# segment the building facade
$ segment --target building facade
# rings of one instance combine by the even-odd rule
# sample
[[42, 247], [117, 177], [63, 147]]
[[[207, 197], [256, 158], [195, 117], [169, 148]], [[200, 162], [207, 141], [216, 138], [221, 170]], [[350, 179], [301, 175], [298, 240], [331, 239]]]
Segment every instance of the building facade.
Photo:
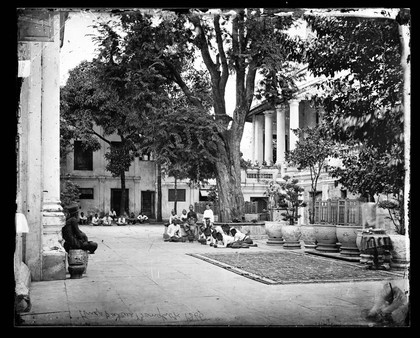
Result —
[[[292, 130], [297, 128], [314, 127], [319, 123], [320, 113], [313, 106], [310, 100], [305, 98], [305, 92], [302, 91], [297, 99], [286, 101], [276, 105], [275, 109], [269, 108], [264, 102], [252, 108], [247, 117], [247, 123], [252, 123], [253, 136], [251, 146], [253, 150], [252, 155], [252, 163], [258, 164], [252, 168], [242, 171], [242, 188], [245, 201], [258, 202], [258, 213], [267, 208], [267, 198], [264, 194], [267, 181], [280, 179], [286, 175], [298, 179], [298, 183], [304, 188], [303, 199], [307, 202], [311, 202], [311, 180], [309, 171], [288, 166], [285, 160], [285, 152], [294, 150], [298, 139]], [[326, 172], [322, 172], [317, 185], [316, 200], [323, 200], [345, 198], [356, 198], [359, 197], [349, 193], [339, 185], [335, 186], [335, 180]], [[302, 216], [299, 220], [299, 224], [308, 224], [310, 219], [306, 208], [301, 211]]]
[[[85, 151], [81, 146], [81, 141], [73, 141], [73, 148], [61, 162], [61, 178], [62, 188], [66, 180], [70, 180], [79, 186], [81, 194], [79, 198], [80, 210], [87, 215], [106, 213], [113, 209], [118, 213], [120, 209], [121, 185], [121, 179], [113, 176], [106, 168], [105, 154], [108, 150], [110, 145], [106, 142], [100, 139], [101, 148], [97, 151]], [[151, 155], [134, 158], [128, 171], [125, 172], [126, 203], [124, 207], [127, 213], [133, 212], [137, 215], [141, 212], [145, 214], [152, 220], [157, 218], [158, 192], [157, 182], [158, 176], [156, 163]], [[179, 180], [177, 184], [177, 212], [180, 213], [184, 209], [188, 210], [189, 205], [203, 199], [206, 189], [202, 190], [189, 186], [187, 180]], [[175, 199], [175, 183], [173, 177], [162, 177], [161, 187], [162, 197], [162, 219], [169, 219], [171, 211], [174, 207]], [[116, 134], [106, 138], [112, 142], [118, 142], [119, 138]], [[102, 135], [101, 127], [95, 127], [97, 133]]]

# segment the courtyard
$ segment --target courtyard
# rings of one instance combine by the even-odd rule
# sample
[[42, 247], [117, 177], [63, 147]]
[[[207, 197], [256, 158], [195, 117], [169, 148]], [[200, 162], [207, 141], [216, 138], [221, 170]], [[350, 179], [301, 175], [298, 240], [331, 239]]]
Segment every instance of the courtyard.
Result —
[[[162, 241], [163, 225], [158, 224], [102, 227], [80, 226], [90, 239], [98, 243], [98, 250], [89, 257], [87, 272], [81, 279], [70, 279], [70, 275], [64, 280], [31, 282], [31, 297], [32, 307], [30, 312], [22, 313], [23, 326], [266, 326], [316, 327], [333, 326], [369, 327], [378, 325], [365, 319], [363, 311], [372, 307], [376, 294], [386, 281], [406, 291], [409, 287], [408, 277], [403, 274], [380, 271], [369, 271], [370, 275], [362, 278], [356, 274], [343, 279], [321, 280], [316, 276], [317, 267], [325, 269], [320, 275], [325, 275], [326, 264], [345, 270], [357, 270], [357, 266], [335, 260], [305, 255], [304, 250], [287, 251], [281, 246], [266, 245], [266, 239], [254, 240], [259, 246], [246, 249], [215, 248], [197, 243], [172, 243]], [[269, 259], [285, 257], [286, 261], [293, 262], [302, 279], [280, 283], [265, 283], [246, 274], [250, 272], [246, 264], [245, 255], [261, 255]], [[200, 256], [214, 259], [217, 255], [228, 256], [230, 260], [220, 264], [213, 264], [196, 256]], [[311, 260], [312, 278], [299, 263], [299, 256]], [[222, 264], [233, 264], [240, 259], [242, 272], [229, 268], [223, 268]]]

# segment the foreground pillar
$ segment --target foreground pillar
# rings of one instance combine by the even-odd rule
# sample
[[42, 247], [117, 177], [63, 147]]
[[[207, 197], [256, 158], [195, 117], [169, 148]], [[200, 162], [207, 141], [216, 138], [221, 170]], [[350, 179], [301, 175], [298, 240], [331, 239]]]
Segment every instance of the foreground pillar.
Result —
[[[61, 230], [65, 223], [65, 217], [60, 202], [60, 120], [59, 105], [60, 101], [59, 74], [59, 68], [60, 60], [59, 56], [60, 46], [60, 41], [59, 34], [55, 34], [54, 41], [42, 43], [42, 136], [41, 144], [42, 148], [42, 176], [43, 180], [42, 203], [42, 280], [66, 279], [65, 264], [66, 253], [61, 244], [62, 239], [61, 234]], [[60, 27], [60, 14], [54, 14], [54, 31], [59, 33]]]

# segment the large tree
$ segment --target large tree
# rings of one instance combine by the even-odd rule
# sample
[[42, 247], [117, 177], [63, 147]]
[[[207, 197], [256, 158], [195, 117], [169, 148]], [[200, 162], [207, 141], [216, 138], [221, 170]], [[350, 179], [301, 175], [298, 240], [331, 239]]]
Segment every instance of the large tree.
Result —
[[[271, 105], [290, 97], [291, 83], [283, 76], [282, 71], [290, 58], [296, 54], [294, 41], [285, 31], [293, 24], [293, 17], [284, 18], [271, 15], [270, 10], [250, 9], [239, 9], [226, 12], [220, 10], [210, 11], [190, 10], [186, 13], [175, 13], [171, 11], [160, 11], [150, 15], [143, 11], [129, 11], [118, 14], [121, 20], [121, 26], [124, 36], [123, 44], [127, 53], [134, 56], [143, 53], [155, 53], [156, 61], [151, 67], [182, 91], [188, 101], [199, 110], [208, 113], [209, 109], [202, 100], [201, 93], [197, 92], [192, 84], [190, 77], [194, 68], [199, 72], [197, 58], [204, 66], [205, 73], [210, 79], [209, 85], [204, 91], [204, 95], [211, 93], [212, 116], [217, 128], [213, 131], [217, 136], [217, 158], [213, 159], [222, 220], [227, 221], [234, 218], [242, 218], [244, 203], [240, 179], [240, 145], [244, 129], [245, 120], [253, 102], [256, 90], [256, 77], [258, 70], [265, 79], [262, 94]], [[234, 75], [236, 104], [233, 111], [227, 111], [225, 98], [228, 79]], [[136, 58], [132, 58], [133, 71], [136, 63], [141, 67]]]

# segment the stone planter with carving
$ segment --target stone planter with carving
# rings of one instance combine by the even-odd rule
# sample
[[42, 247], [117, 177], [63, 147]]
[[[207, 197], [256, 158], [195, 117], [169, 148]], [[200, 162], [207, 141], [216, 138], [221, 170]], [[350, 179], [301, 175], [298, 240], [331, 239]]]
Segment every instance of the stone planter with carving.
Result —
[[286, 224], [282, 226], [282, 233], [284, 241], [284, 243], [283, 248], [288, 249], [300, 249], [301, 247], [300, 238], [301, 240], [301, 227], [298, 225], [286, 225]]
[[265, 221], [265, 227], [268, 238], [267, 244], [270, 245], [282, 245], [284, 244], [284, 240], [282, 236], [282, 226], [287, 223], [282, 219], [284, 217], [280, 214], [286, 210], [278, 208], [272, 208], [270, 214], [271, 212], [271, 220], [269, 221]]
[[409, 257], [408, 250], [409, 252], [408, 245], [409, 247], [408, 239], [405, 235], [395, 234], [391, 234], [389, 235], [392, 247], [390, 251], [391, 254], [390, 267], [394, 269], [407, 269], [409, 265]]
[[333, 224], [314, 224], [314, 228], [315, 236], [317, 243], [316, 250], [324, 252], [339, 252], [337, 244], [336, 226]]
[[275, 221], [265, 221], [265, 229], [267, 236], [268, 234], [268, 239], [266, 243], [269, 245], [282, 245], [284, 244], [284, 240], [282, 236], [282, 227], [284, 223], [285, 222]]
[[316, 239], [315, 235], [314, 226], [311, 224], [301, 225], [301, 239], [304, 243], [304, 247], [307, 249], [315, 249], [316, 247]]
[[338, 241], [341, 243], [340, 254], [347, 256], [359, 256], [360, 252], [358, 248], [356, 243], [357, 235], [357, 230], [362, 230], [362, 226], [356, 226], [336, 225], [336, 233]]

